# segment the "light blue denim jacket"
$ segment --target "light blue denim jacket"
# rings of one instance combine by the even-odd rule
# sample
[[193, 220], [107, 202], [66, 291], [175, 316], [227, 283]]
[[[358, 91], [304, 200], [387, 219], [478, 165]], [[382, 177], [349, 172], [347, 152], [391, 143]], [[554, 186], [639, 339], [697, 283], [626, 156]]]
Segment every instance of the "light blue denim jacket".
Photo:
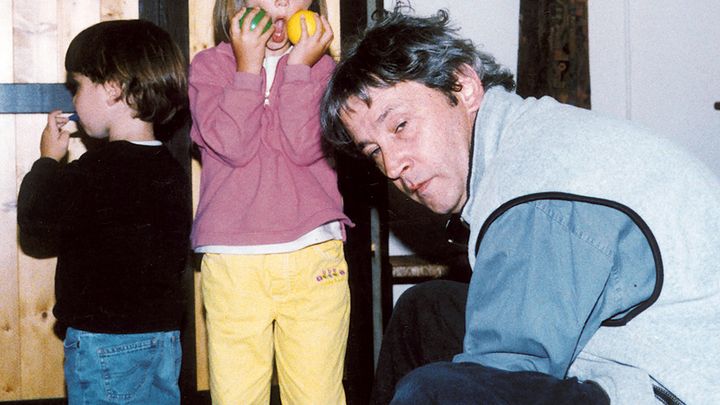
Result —
[[656, 269], [650, 244], [639, 226], [623, 211], [595, 202], [582, 202], [572, 199], [551, 199], [547, 196], [527, 196], [494, 215], [476, 245], [477, 254], [468, 296], [464, 352], [454, 359], [458, 362], [470, 361], [509, 371], [537, 371], [564, 378], [573, 360], [605, 320], [619, 317], [650, 299], [656, 286]]

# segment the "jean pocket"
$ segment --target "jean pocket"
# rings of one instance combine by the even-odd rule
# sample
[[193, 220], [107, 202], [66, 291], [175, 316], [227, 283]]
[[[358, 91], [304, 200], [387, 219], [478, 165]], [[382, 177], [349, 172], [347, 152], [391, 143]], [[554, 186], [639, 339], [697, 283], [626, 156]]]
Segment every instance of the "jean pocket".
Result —
[[129, 401], [144, 395], [152, 381], [154, 367], [161, 353], [160, 343], [154, 338], [150, 338], [101, 348], [97, 350], [100, 362], [102, 377], [104, 383], [107, 399], [111, 401]]
[[79, 339], [75, 338], [66, 338], [63, 342], [63, 346], [65, 354], [71, 353], [77, 351], [79, 347], [80, 344]]

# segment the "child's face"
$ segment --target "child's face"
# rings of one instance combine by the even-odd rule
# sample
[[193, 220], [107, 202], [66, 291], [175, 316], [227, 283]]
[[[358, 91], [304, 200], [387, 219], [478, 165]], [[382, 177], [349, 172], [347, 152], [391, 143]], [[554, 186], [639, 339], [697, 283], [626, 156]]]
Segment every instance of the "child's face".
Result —
[[108, 101], [111, 96], [108, 86], [92, 82], [87, 76], [81, 74], [73, 73], [70, 85], [73, 93], [73, 103], [79, 118], [79, 123], [88, 135], [95, 138], [107, 138], [109, 129], [108, 126]]
[[266, 46], [271, 51], [283, 49], [290, 45], [287, 36], [286, 22], [288, 18], [298, 11], [307, 9], [312, 4], [312, 0], [246, 0], [245, 4], [247, 8], [255, 7], [259, 7], [265, 10], [271, 18], [274, 24], [275, 32], [271, 37]]

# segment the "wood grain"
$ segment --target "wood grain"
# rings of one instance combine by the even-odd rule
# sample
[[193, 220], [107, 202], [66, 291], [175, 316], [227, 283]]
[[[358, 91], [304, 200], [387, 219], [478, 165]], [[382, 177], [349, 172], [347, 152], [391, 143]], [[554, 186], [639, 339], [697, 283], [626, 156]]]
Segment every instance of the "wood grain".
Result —
[[[19, 310], [21, 345], [20, 343], [21, 375], [21, 398], [26, 399], [60, 397], [64, 396], [64, 382], [62, 366], [63, 352], [61, 340], [54, 334], [53, 327], [55, 320], [51, 312], [54, 302], [54, 281], [55, 259], [35, 259], [20, 252], [18, 258]], [[16, 115], [17, 133], [16, 141], [17, 181], [18, 186], [39, 155], [39, 138], [45, 123], [45, 116], [37, 114]]]
[[[46, 114], [25, 114], [21, 115], [0, 115], [0, 125], [4, 135], [0, 137], [0, 229], [3, 243], [0, 249], [0, 316], [0, 346], [3, 350], [0, 365], [0, 401], [64, 397], [64, 388], [62, 342], [53, 329], [55, 322], [53, 315], [55, 258], [37, 259], [24, 254], [17, 243], [16, 212], [17, 193], [20, 182], [39, 155], [39, 138], [46, 121]], [[138, 17], [138, 1], [83, 0], [42, 2], [21, 0], [0, 2], [0, 81], [15, 83], [56, 83], [65, 81], [64, 55], [69, 43], [78, 32], [101, 20]], [[86, 149], [78, 139], [72, 139], [68, 158], [76, 160]]]

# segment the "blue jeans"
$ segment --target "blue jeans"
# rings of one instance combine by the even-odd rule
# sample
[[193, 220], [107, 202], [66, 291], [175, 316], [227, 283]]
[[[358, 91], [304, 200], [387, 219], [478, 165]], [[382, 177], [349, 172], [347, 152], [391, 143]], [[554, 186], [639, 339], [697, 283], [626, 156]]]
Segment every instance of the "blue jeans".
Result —
[[175, 405], [180, 404], [180, 395], [178, 383], [181, 363], [180, 331], [158, 332], [135, 334], [107, 334], [87, 332], [68, 327], [64, 345], [65, 360], [64, 367], [69, 405], [84, 404], [134, 404]]

